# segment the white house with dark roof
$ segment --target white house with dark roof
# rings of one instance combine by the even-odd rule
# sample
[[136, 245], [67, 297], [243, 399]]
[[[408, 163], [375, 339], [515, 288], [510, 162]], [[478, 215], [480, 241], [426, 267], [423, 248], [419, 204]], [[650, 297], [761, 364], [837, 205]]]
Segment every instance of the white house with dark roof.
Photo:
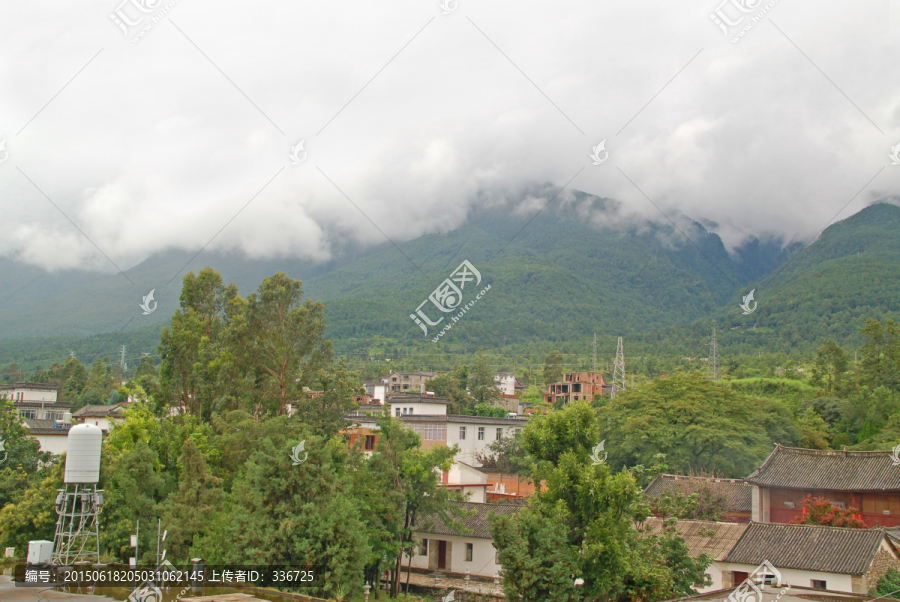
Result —
[[[510, 516], [518, 513], [524, 507], [517, 504], [487, 504], [468, 502], [450, 502], [464, 511], [474, 511], [473, 515], [457, 519], [466, 530], [458, 532], [437, 515], [420, 517], [415, 524], [416, 536], [418, 545], [411, 562], [412, 568], [451, 573], [462, 576], [468, 571], [469, 575], [492, 578], [498, 575], [501, 569], [490, 533], [488, 518], [490, 513]], [[410, 560], [405, 554], [402, 562], [405, 567]]]
[[[684, 539], [691, 556], [697, 558], [702, 554], [706, 554], [713, 559], [706, 572], [713, 581], [709, 587], [698, 588], [699, 593], [723, 589], [726, 579], [729, 584], [733, 578], [730, 574], [723, 580], [723, 562], [747, 529], [747, 524], [689, 520], [679, 520], [674, 526]], [[663, 533], [663, 520], [652, 516], [639, 526], [652, 535], [659, 535]]]
[[385, 404], [391, 416], [397, 418], [408, 415], [447, 415], [447, 409], [450, 404], [448, 400], [424, 393], [417, 393], [402, 393], [389, 395]]
[[58, 401], [58, 385], [35, 383], [15, 383], [0, 386], [0, 394], [13, 401], [13, 410], [29, 430], [29, 435], [38, 440], [41, 451], [57, 454], [65, 453], [68, 430], [72, 425], [71, 403]]
[[121, 423], [125, 421], [125, 413], [124, 409], [117, 405], [87, 405], [73, 413], [73, 419], [79, 423], [83, 423], [92, 424], [101, 428], [105, 434], [110, 429], [111, 425]]

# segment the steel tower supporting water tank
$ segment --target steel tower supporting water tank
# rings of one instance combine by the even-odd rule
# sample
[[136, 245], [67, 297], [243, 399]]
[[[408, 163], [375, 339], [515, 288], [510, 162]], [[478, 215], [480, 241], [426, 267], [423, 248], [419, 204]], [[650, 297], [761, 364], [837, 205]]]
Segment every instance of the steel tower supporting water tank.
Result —
[[64, 482], [66, 487], [59, 491], [56, 501], [57, 522], [52, 563], [60, 565], [71, 565], [76, 562], [89, 561], [99, 563], [99, 516], [103, 503], [102, 490], [97, 489], [99, 473], [102, 439], [102, 431], [98, 426], [87, 424], [72, 426], [68, 435]]

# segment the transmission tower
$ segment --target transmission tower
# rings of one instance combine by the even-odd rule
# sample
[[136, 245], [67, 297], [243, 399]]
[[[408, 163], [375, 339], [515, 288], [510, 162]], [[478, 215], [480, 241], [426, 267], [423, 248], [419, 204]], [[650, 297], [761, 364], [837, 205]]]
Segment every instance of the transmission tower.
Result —
[[710, 342], [710, 349], [708, 361], [708, 378], [711, 380], [719, 380], [719, 356], [717, 338], [715, 329], [713, 329], [712, 336]]
[[592, 372], [596, 373], [597, 363], [597, 336], [594, 332], [593, 343], [592, 345], [593, 349]]
[[126, 350], [126, 346], [122, 344], [120, 354], [120, 364], [123, 369], [123, 370], [127, 371], [127, 365], [125, 360]]
[[625, 369], [623, 342], [623, 338], [618, 336], [618, 342], [614, 369], [611, 396], [613, 399], [618, 392], [626, 390]]

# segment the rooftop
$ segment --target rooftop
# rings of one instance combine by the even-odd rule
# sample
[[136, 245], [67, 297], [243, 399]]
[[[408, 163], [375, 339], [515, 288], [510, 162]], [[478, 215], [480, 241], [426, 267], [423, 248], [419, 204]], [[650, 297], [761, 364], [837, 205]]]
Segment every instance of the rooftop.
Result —
[[666, 493], [680, 493], [688, 495], [697, 492], [701, 487], [708, 486], [711, 491], [722, 496], [727, 500], [728, 510], [734, 512], [752, 512], [752, 486], [748, 483], [741, 479], [729, 479], [709, 477], [663, 474], [656, 478], [647, 486], [645, 493], [650, 497], [658, 497]]
[[838, 491], [891, 491], [900, 492], [900, 469], [894, 463], [890, 451], [840, 451], [794, 448], [777, 445], [775, 449], [759, 468], [744, 480], [757, 486]]
[[474, 511], [471, 516], [466, 516], [462, 518], [451, 517], [463, 524], [466, 529], [470, 530], [471, 534], [464, 532], [459, 533], [453, 530], [437, 515], [430, 515], [417, 519], [415, 527], [416, 531], [440, 535], [463, 535], [469, 537], [485, 539], [491, 539], [488, 517], [490, 513], [509, 516], [518, 514], [524, 506], [516, 504], [489, 504], [473, 502], [449, 502], [455, 506], [469, 512]]
[[67, 435], [71, 425], [58, 422], [53, 420], [35, 419], [25, 418], [24, 421], [29, 430], [29, 434], [34, 435], [46, 434], [61, 435]]
[[399, 420], [406, 422], [446, 422], [466, 424], [484, 424], [507, 425], [519, 425], [524, 426], [529, 420], [525, 418], [502, 418], [462, 415], [426, 415], [400, 415]]
[[[703, 554], [708, 554], [716, 561], [723, 561], [747, 529], [749, 525], [743, 524], [706, 521], [681, 520], [676, 522], [675, 528], [684, 537], [691, 556], [697, 557]], [[663, 532], [663, 520], [655, 517], [650, 517], [644, 523], [650, 534], [658, 535]]]
[[16, 383], [0, 385], [0, 390], [23, 389], [46, 390], [53, 391], [60, 390], [58, 385], [38, 383], [20, 382], [21, 383]]
[[764, 523], [750, 523], [743, 535], [724, 560], [730, 563], [758, 565], [766, 559], [779, 569], [792, 569], [854, 575], [863, 575], [867, 573], [885, 537], [885, 529], [857, 529], [819, 526]]
[[124, 410], [117, 405], [87, 405], [74, 412], [72, 416], [78, 418], [89, 417], [124, 417]]

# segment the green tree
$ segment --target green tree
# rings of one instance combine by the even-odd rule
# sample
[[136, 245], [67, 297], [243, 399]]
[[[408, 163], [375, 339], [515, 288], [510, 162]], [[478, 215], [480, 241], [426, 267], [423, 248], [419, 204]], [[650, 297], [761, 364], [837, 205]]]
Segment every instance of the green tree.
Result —
[[39, 472], [26, 489], [16, 496], [14, 502], [6, 504], [0, 512], [0, 547], [14, 547], [20, 557], [25, 555], [29, 540], [52, 540], [57, 517], [54, 510], [58, 489], [63, 487], [63, 465], [57, 462], [48, 470]]
[[563, 366], [562, 368], [563, 356], [559, 351], [555, 350], [545, 358], [542, 377], [543, 375], [544, 384], [547, 385], [558, 382], [562, 379], [563, 373]]
[[818, 415], [812, 407], [808, 407], [800, 416], [798, 420], [798, 424], [800, 433], [800, 446], [805, 448], [816, 449], [829, 449], [828, 434], [828, 426], [821, 416]]
[[900, 599], [900, 573], [894, 568], [890, 568], [878, 581], [876, 586], [869, 590], [869, 595], [873, 597], [888, 597], [894, 599]]
[[242, 364], [255, 371], [258, 376], [255, 389], [256, 404], [255, 413], [258, 417], [264, 409], [283, 415], [287, 401], [299, 398], [302, 386], [308, 386], [319, 371], [328, 365], [332, 355], [331, 342], [324, 339], [325, 328], [324, 305], [310, 300], [302, 301], [303, 295], [300, 281], [289, 278], [282, 271], [263, 280], [256, 293], [250, 294], [243, 305], [241, 319], [234, 322], [232, 345]]
[[183, 412], [208, 417], [216, 400], [229, 394], [223, 388], [226, 382], [218, 376], [222, 364], [229, 357], [224, 348], [224, 335], [228, 322], [227, 308], [237, 298], [237, 286], [232, 284], [225, 286], [220, 274], [207, 266], [195, 276], [192, 271], [184, 277], [180, 299], [180, 306], [172, 317], [171, 324], [162, 330], [159, 349], [161, 360], [159, 371], [160, 394], [167, 403], [179, 407]]
[[296, 418], [302, 422], [311, 426], [317, 435], [328, 437], [334, 436], [347, 425], [346, 417], [349, 412], [357, 408], [359, 404], [354, 399], [355, 395], [363, 394], [364, 390], [359, 384], [358, 375], [347, 370], [345, 362], [342, 358], [336, 366], [319, 369], [313, 383], [322, 394], [313, 395], [303, 392], [296, 403]]
[[203, 534], [209, 525], [215, 521], [214, 517], [226, 497], [221, 485], [221, 481], [208, 473], [205, 460], [195, 442], [188, 438], [183, 445], [183, 451], [179, 459], [180, 479], [178, 491], [169, 496], [161, 506], [160, 510], [163, 522], [168, 531], [167, 546], [169, 557], [186, 563], [190, 558], [190, 551], [195, 537]]
[[[597, 416], [587, 402], [576, 402], [550, 415], [536, 417], [523, 432], [523, 446], [535, 460], [532, 471], [536, 481], [546, 481], [547, 487], [533, 495], [528, 506], [515, 517], [491, 517], [491, 530], [503, 569], [504, 590], [508, 598], [530, 601], [613, 600], [662, 600], [691, 594], [692, 587], [709, 584], [705, 571], [709, 557], [692, 558], [682, 538], [670, 526], [661, 537], [643, 533], [633, 526], [649, 514], [649, 506], [638, 482], [644, 469], [613, 474], [608, 464], [594, 461], [589, 454], [598, 441]], [[572, 575], [585, 582], [576, 588]]]
[[[777, 441], [784, 444], [796, 441], [796, 431], [788, 410], [776, 402], [742, 395], [725, 385], [708, 380], [699, 375], [678, 374], [665, 378], [659, 378], [637, 389], [630, 389], [618, 395], [600, 409], [600, 421], [611, 465], [651, 465], [656, 454], [663, 452], [675, 472], [683, 474], [701, 472], [722, 474], [728, 477], [740, 477], [750, 473], [770, 452], [774, 443], [766, 429], [779, 432]], [[784, 430], [788, 427], [794, 430], [790, 433]]]
[[482, 404], [495, 405], [501, 398], [500, 391], [495, 380], [495, 374], [488, 363], [481, 350], [479, 349], [475, 356], [469, 378], [469, 389], [476, 405]]
[[887, 387], [893, 391], [900, 391], [900, 324], [888, 318], [883, 326], [876, 320], [868, 318], [861, 332], [867, 341], [860, 350], [859, 375], [860, 384], [872, 388], [883, 386]]
[[821, 385], [830, 392], [841, 388], [843, 377], [848, 368], [848, 360], [846, 355], [839, 345], [832, 339], [827, 339], [817, 351], [813, 372], [812, 383]]
[[443, 374], [425, 382], [426, 390], [434, 392], [436, 397], [447, 399], [451, 403], [447, 413], [467, 415], [473, 413], [474, 401], [468, 390], [469, 384], [469, 372], [466, 366], [457, 364], [449, 374]]

